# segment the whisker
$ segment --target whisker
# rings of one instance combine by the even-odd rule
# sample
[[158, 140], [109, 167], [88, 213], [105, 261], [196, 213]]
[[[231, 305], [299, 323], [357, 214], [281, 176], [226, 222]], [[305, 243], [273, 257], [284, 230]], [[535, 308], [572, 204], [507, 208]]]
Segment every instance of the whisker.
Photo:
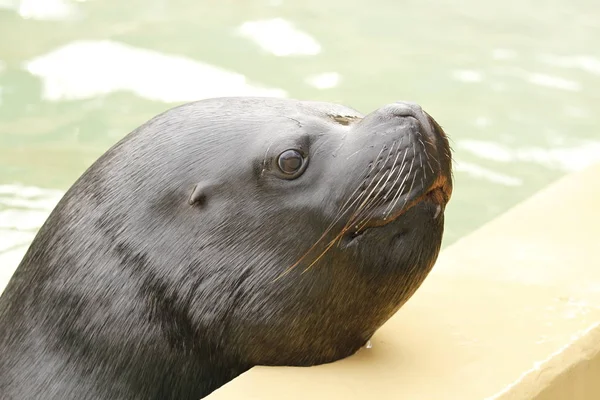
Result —
[[[405, 160], [406, 162], [406, 157], [408, 152], [408, 148], [406, 148], [404, 152], [404, 155], [402, 160], [400, 164], [402, 167], [396, 179], [392, 185], [392, 187], [395, 187], [398, 180], [402, 174], [406, 165]], [[388, 198], [387, 194], [384, 196], [386, 200]]]
[[357, 151], [348, 156], [346, 159], [347, 160], [354, 156], [362, 151], [362, 149], [361, 149]]
[[[381, 169], [384, 169], [393, 152], [394, 146], [396, 145], [396, 141], [395, 140], [393, 144], [392, 142], [392, 147], [390, 147], [390, 151], [389, 151], [387, 156], [384, 161]], [[377, 188], [381, 182], [381, 181], [387, 174], [389, 180], [389, 173], [384, 171], [383, 175], [381, 177], [375, 186], [371, 190], [367, 199], [371, 198], [370, 197]], [[398, 157], [396, 154], [396, 159], [392, 165], [394, 165]], [[386, 182], [387, 184], [387, 179], [384, 183], [384, 186]], [[372, 178], [375, 179], [376, 175]], [[398, 148], [400, 148], [400, 145], [398, 145]], [[378, 175], [381, 170], [377, 173]], [[381, 189], [380, 187], [380, 191], [381, 193]]]
[[[383, 146], [382, 148], [375, 159], [375, 160], [370, 166], [369, 170], [367, 171], [367, 175], [368, 175], [378, 166], [377, 161], [381, 155], [384, 150]], [[340, 211], [338, 212], [341, 212], [352, 199], [355, 193], [359, 190], [362, 185], [362, 182], [354, 191], [352, 194], [344, 204], [340, 207]], [[370, 183], [365, 189], [365, 191], [370, 187]], [[375, 174], [371, 183], [374, 181], [376, 174]]]
[[[365, 202], [359, 207], [362, 208], [368, 201], [368, 204], [366, 204], [366, 207], [370, 206], [370, 204], [377, 198], [371, 196], [380, 184], [384, 177], [385, 178], [387, 174], [389, 180], [389, 173], [384, 172], [377, 183], [370, 192], [365, 200]], [[394, 141], [382, 166], [382, 170], [384, 168], [392, 153], [392, 151], [396, 143], [396, 141]]]
[[397, 151], [396, 157], [393, 164], [394, 166], [390, 171], [386, 180], [381, 187], [379, 192], [376, 197], [377, 200], [375, 204], [372, 204], [372, 209], [363, 219], [356, 223], [358, 230], [362, 229], [368, 222], [375, 212], [377, 207], [386, 202], [388, 193], [384, 194], [386, 195], [381, 196], [382, 191], [384, 190], [385, 186], [396, 171], [400, 169], [400, 171], [392, 186], [392, 189], [400, 176], [404, 166], [404, 164], [401, 170], [400, 167], [397, 163], [397, 161], [400, 155], [400, 151]]
[[427, 137], [425, 138], [425, 142], [427, 142], [430, 146], [435, 148], [435, 146], [431, 140]]
[[[429, 158], [428, 151], [427, 153], [427, 148], [425, 144], [420, 137], [418, 139], [421, 144], [423, 147], [424, 153], [425, 151], [426, 158]], [[430, 142], [427, 143], [431, 144]]]
[[[344, 205], [341, 206], [333, 221], [326, 230], [328, 231], [337, 223], [342, 216], [350, 210], [352, 206], [364, 196], [364, 192], [360, 193], [355, 199], [354, 196], [359, 190], [362, 185], [362, 181], [351, 195]], [[351, 201], [353, 202], [348, 205], [347, 203]]]
[[435, 172], [429, 160], [429, 158], [427, 158], [427, 163], [430, 169], [435, 176]]
[[[396, 154], [396, 158], [394, 159], [393, 166], [388, 175], [388, 177], [384, 183], [381, 187], [379, 192], [378, 195], [379, 196], [387, 183], [395, 171], [398, 167], [397, 161], [401, 152], [399, 150], [401, 145], [404, 138], [405, 137], [402, 137], [400, 142]], [[385, 196], [384, 199], [385, 201]]]
[[268, 153], [273, 144], [273, 142], [270, 143], [265, 152], [265, 156], [263, 157], [262, 168], [260, 175], [262, 177], [266, 169], [266, 162]]
[[[398, 200], [396, 200], [401, 194], [407, 179], [408, 179], [408, 175], [406, 175], [401, 183], [398, 187], [395, 193], [392, 197], [390, 201], [392, 204], [393, 202]], [[406, 162], [402, 163], [402, 167], [398, 174], [397, 178], [392, 187], [396, 187], [396, 184], [398, 180], [402, 175], [402, 173], [406, 167]], [[384, 219], [386, 219], [389, 214], [389, 213], [393, 207], [388, 207], [384, 213]], [[405, 156], [408, 150], [408, 148], [405, 152]], [[412, 164], [411, 167], [412, 169]], [[386, 197], [387, 199], [387, 194]]]
[[414, 184], [414, 183], [416, 180], [416, 173], [413, 177], [413, 179], [410, 187], [407, 193], [407, 195], [404, 202], [403, 207], [405, 207], [408, 201], [409, 197], [408, 195], [410, 194], [413, 188]]
[[[412, 169], [414, 165], [415, 158], [413, 157], [411, 161], [411, 165], [410, 166], [409, 171], [403, 180], [400, 186], [402, 188], [404, 188], [404, 184], [406, 183], [407, 178], [411, 175]], [[388, 213], [394, 208], [398, 201], [401, 196], [401, 191], [400, 189], [397, 193], [397, 198], [391, 203], [386, 212], [387, 213]], [[407, 194], [411, 192], [409, 190]]]
[[[429, 151], [428, 151], [426, 146], [423, 143], [419, 137], [419, 142], [420, 140], [423, 145], [427, 163], [429, 167], [433, 174], [435, 174], [435, 171], [431, 165], [430, 160], [430, 156]], [[429, 144], [432, 148], [435, 148], [434, 144], [432, 143], [430, 139], [426, 138], [425, 137], [425, 142]], [[448, 157], [447, 151], [446, 149], [446, 154]], [[438, 161], [438, 166], [439, 164], [439, 160], [435, 159]]]
[[326, 247], [321, 254], [302, 271], [302, 274], [306, 272], [322, 258], [333, 245], [334, 245], [338, 238], [341, 238], [346, 231], [347, 233], [347, 229], [341, 231]]

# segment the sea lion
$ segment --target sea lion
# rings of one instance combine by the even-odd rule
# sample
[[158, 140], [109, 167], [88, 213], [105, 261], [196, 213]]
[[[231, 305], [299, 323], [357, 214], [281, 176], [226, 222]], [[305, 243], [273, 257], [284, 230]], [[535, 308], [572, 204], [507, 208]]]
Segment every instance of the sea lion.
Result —
[[416, 104], [396, 102], [364, 116], [354, 109], [335, 104], [270, 98], [217, 98], [183, 105], [163, 113], [136, 129], [101, 156], [71, 187], [44, 223], [0, 299], [0, 390], [3, 399], [199, 399], [254, 365], [307, 366], [335, 361], [353, 354], [407, 301], [423, 281], [437, 259], [443, 232], [443, 214], [452, 191], [451, 156], [447, 138], [441, 127]]

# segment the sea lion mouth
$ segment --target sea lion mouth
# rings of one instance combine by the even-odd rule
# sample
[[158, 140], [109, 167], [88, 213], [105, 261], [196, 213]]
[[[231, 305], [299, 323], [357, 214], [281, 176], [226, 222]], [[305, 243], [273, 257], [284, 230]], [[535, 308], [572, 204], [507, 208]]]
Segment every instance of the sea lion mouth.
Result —
[[441, 185], [432, 187], [425, 193], [411, 201], [407, 201], [405, 206], [397, 208], [394, 212], [389, 213], [379, 211], [384, 217], [373, 217], [360, 225], [356, 224], [350, 229], [346, 235], [351, 241], [358, 239], [368, 231], [386, 226], [391, 223], [397, 220], [404, 214], [412, 208], [417, 205], [424, 202], [429, 202], [435, 206], [432, 217], [435, 221], [443, 213], [450, 196], [448, 186], [442, 183]]

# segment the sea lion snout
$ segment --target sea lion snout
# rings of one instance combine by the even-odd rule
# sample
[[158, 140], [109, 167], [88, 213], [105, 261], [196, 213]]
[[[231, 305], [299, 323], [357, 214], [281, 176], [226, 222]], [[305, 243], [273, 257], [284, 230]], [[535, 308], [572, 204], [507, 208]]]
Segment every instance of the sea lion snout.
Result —
[[[448, 141], [441, 127], [418, 104], [411, 102], [396, 102], [385, 105], [370, 113], [359, 123], [355, 126], [355, 133], [349, 143], [348, 152], [353, 155], [354, 169], [352, 173], [353, 183], [348, 185], [348, 192], [352, 191], [352, 199], [368, 210], [365, 218], [364, 227], [375, 226], [389, 223], [423, 200], [428, 200], [436, 206], [444, 207], [450, 197], [452, 188], [451, 161]], [[360, 189], [354, 191], [357, 183]], [[437, 211], [436, 217], [441, 213]]]
[[400, 101], [386, 105], [377, 111], [386, 119], [395, 118], [409, 118], [411, 117], [418, 121], [420, 129], [416, 129], [421, 133], [424, 134], [429, 138], [435, 139], [435, 133], [436, 133], [434, 125], [431, 121], [431, 117], [425, 112], [419, 104], [407, 101]]
[[428, 114], [418, 104], [411, 102], [395, 102], [383, 106], [368, 114], [360, 123], [361, 128], [368, 130], [370, 134], [368, 139], [371, 145], [375, 141], [377, 141], [376, 137], [385, 137], [384, 141], [395, 140], [399, 135], [404, 136], [408, 134], [425, 135], [427, 139], [435, 139], [435, 129]]

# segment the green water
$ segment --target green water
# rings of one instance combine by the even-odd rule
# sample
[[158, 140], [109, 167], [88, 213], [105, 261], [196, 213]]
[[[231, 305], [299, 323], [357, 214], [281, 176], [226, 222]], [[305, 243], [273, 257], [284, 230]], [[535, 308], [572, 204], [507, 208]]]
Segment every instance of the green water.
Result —
[[386, 103], [398, 100], [415, 100], [438, 120], [452, 138], [456, 161], [454, 197], [447, 209], [446, 246], [566, 173], [580, 169], [600, 159], [600, 8], [595, 0], [558, 1], [554, 0], [457, 1], [393, 0], [350, 1], [220, 0], [78, 0], [0, 0], [0, 275], [11, 272], [54, 204], [85, 168], [118, 139], [159, 112], [186, 101], [224, 95], [271, 95], [345, 103], [366, 113]]

